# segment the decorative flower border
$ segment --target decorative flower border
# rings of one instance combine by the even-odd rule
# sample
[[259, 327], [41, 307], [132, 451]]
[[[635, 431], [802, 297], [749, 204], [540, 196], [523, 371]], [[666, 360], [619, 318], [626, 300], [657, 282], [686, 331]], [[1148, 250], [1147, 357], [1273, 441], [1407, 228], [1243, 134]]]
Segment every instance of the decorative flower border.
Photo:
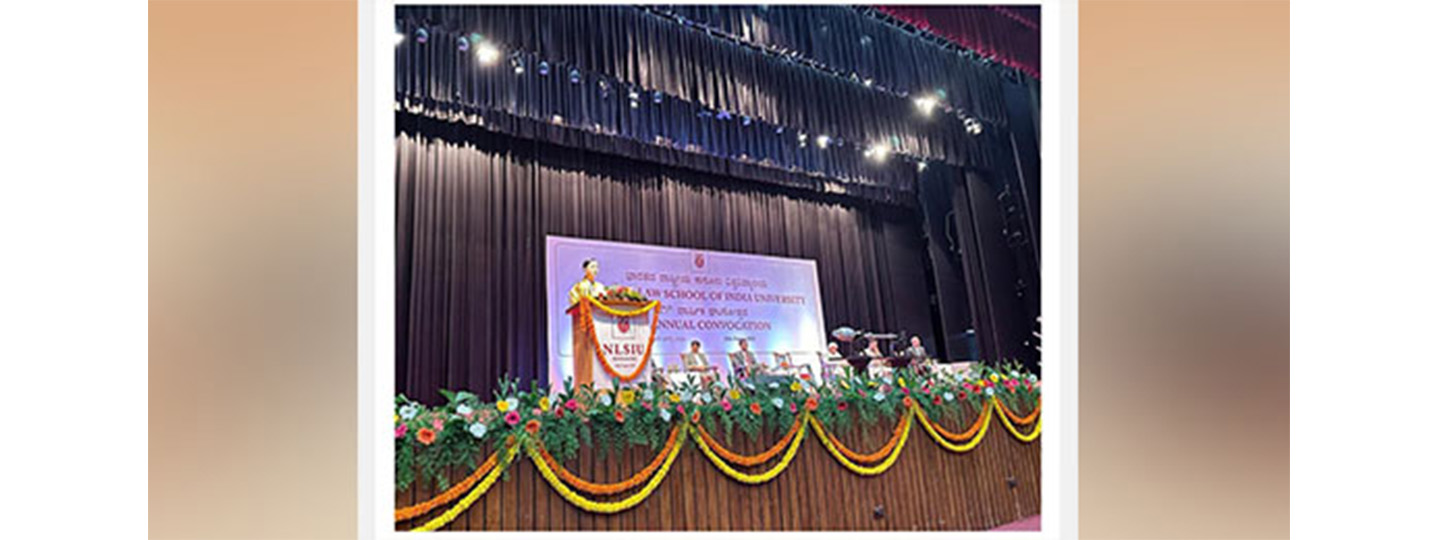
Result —
[[[662, 481], [689, 438], [715, 467], [735, 481], [751, 485], [771, 481], [789, 467], [811, 429], [831, 456], [851, 473], [866, 476], [880, 475], [896, 463], [916, 422], [942, 447], [957, 454], [973, 450], [985, 437], [994, 416], [1016, 440], [1027, 443], [1037, 440], [1041, 432], [1039, 378], [1019, 371], [980, 367], [973, 373], [919, 375], [907, 369], [882, 378], [844, 377], [818, 382], [797, 378], [758, 385], [745, 379], [660, 386], [644, 383], [612, 391], [567, 385], [564, 391], [552, 395], [533, 383], [529, 392], [519, 392], [515, 381], [503, 380], [493, 402], [484, 404], [472, 393], [442, 391], [448, 404], [431, 409], [398, 395], [396, 412], [397, 490], [406, 488], [416, 468], [431, 472], [432, 480], [444, 487], [444, 466], [470, 464], [486, 441], [501, 447], [459, 483], [430, 500], [395, 511], [397, 524], [423, 516], [470, 490], [455, 506], [414, 530], [435, 530], [451, 522], [494, 484], [521, 450], [553, 488], [567, 501], [588, 512], [617, 513], [641, 504]], [[603, 484], [590, 482], [565, 469], [560, 463], [572, 458], [582, 443], [614, 452], [634, 444], [648, 445], [658, 452], [650, 464], [625, 481]], [[834, 433], [849, 430], [855, 417], [864, 425], [875, 425], [884, 417], [897, 421], [891, 438], [877, 451], [863, 455], [842, 445]], [[725, 448], [717, 433], [728, 439], [736, 426], [755, 440], [764, 432], [784, 432], [773, 446], [748, 457]], [[977, 412], [974, 420], [963, 433], [951, 433], [940, 425], [935, 418], [963, 419], [966, 408]], [[590, 496], [617, 496], [638, 489], [618, 500], [594, 500]], [[411, 475], [407, 483], [401, 472], [407, 467]], [[1035, 425], [1025, 434], [1018, 426]], [[1030, 410], [1021, 417], [1014, 409]], [[743, 471], [755, 467], [765, 468], [758, 472]]]

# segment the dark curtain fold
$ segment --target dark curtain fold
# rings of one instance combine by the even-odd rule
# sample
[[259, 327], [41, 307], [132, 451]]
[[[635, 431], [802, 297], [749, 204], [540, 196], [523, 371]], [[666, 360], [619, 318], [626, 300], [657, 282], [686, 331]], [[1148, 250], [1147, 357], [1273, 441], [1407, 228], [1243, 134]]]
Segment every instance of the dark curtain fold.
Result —
[[928, 335], [933, 324], [924, 304], [928, 294], [923, 276], [924, 248], [916, 215], [890, 207], [864, 204], [784, 188], [744, 186], [722, 177], [504, 136], [401, 114], [397, 139], [397, 388], [408, 396], [432, 403], [439, 400], [438, 388], [466, 388], [489, 395], [502, 375], [546, 383], [548, 357], [543, 287], [545, 235], [553, 234], [610, 240], [814, 259], [817, 263], [827, 328], [845, 324], [863, 328], [904, 329]]
[[[397, 31], [411, 37], [396, 47], [396, 100], [432, 116], [452, 118], [461, 115], [496, 132], [748, 179], [822, 191], [844, 190], [857, 197], [899, 203], [914, 197], [918, 160], [979, 169], [1013, 167], [1004, 89], [1019, 83], [1013, 74], [919, 39], [900, 28], [845, 6], [774, 7], [496, 6], [405, 6], [398, 8]], [[914, 96], [944, 93], [941, 102], [962, 112], [924, 117], [915, 109]], [[477, 62], [470, 43], [476, 37], [499, 46], [506, 58], [492, 66]], [[895, 156], [883, 162], [866, 159], [865, 151], [876, 144], [893, 149]], [[734, 40], [682, 21], [701, 21], [740, 39]], [[963, 116], [985, 124], [981, 133], [966, 131]], [[802, 63], [800, 59], [821, 63], [833, 73]], [[822, 149], [818, 141], [823, 134], [832, 143]], [[415, 37], [421, 28], [428, 36], [423, 44]], [[859, 82], [873, 78], [873, 88]]]

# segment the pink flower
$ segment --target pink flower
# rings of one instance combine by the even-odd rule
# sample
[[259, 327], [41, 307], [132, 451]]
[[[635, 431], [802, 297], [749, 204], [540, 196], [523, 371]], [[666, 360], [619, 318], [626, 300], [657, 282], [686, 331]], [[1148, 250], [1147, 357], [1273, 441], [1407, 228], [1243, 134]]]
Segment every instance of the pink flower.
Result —
[[647, 410], [652, 410], [653, 408], [653, 404], [652, 406], [651, 402], [645, 401], [647, 402], [643, 402], [643, 407]]
[[907, 388], [903, 388], [902, 386], [901, 391], [903, 394], [908, 396], [910, 393], [909, 389]]
[[685, 413], [684, 404], [679, 404], [681, 405], [677, 405], [676, 410], [680, 415], [684, 415]]
[[579, 407], [579, 403], [573, 398], [566, 401], [564, 405], [567, 410], [574, 411]]
[[403, 438], [406, 434], [408, 430], [408, 426], [403, 423], [395, 427], [395, 438]]
[[464, 414], [462, 416], [468, 421], [472, 420], [475, 414], [473, 410], [472, 411], [468, 411]]
[[1038, 389], [1039, 388], [1041, 387], [1041, 381], [1035, 381], [1037, 382], [1033, 383], [1033, 387]]
[[432, 425], [435, 431], [442, 431], [444, 427], [444, 420], [440, 418], [436, 418], [432, 421]]
[[839, 401], [836, 406], [837, 410], [841, 411], [845, 411], [848, 407], [848, 403], [844, 401]]
[[798, 411], [796, 403], [792, 402], [789, 405], [790, 412], [793, 414], [797, 412]]
[[508, 425], [512, 426], [517, 425], [520, 421], [520, 416], [518, 411], [510, 410], [505, 416], [505, 421]]
[[544, 411], [543, 411], [539, 408], [534, 408], [532, 411], [532, 416], [539, 416], [543, 415]]
[[731, 402], [727, 398], [721, 399], [721, 406], [723, 410], [727, 412], [731, 411], [733, 407]]

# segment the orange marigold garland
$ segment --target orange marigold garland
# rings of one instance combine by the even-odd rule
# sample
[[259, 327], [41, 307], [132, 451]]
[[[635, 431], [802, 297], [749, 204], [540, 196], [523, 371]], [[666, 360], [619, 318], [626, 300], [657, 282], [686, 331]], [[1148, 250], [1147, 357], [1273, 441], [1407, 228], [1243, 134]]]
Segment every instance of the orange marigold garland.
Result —
[[683, 425], [677, 425], [672, 431], [666, 444], [653, 461], [635, 475], [628, 479], [617, 483], [603, 484], [592, 483], [580, 478], [562, 467], [542, 445], [536, 445], [536, 452], [547, 466], [551, 469], [566, 483], [580, 490], [593, 495], [610, 495], [626, 491], [647, 481], [661, 466], [674, 448]]
[[444, 492], [429, 500], [418, 504], [396, 510], [394, 514], [396, 523], [409, 520], [429, 512], [439, 506], [449, 503], [470, 489], [477, 482], [494, 468], [498, 462], [500, 452], [495, 452], [479, 466], [467, 477]]
[[871, 454], [858, 454], [845, 446], [831, 433], [822, 431], [823, 435], [829, 440], [832, 445], [850, 460], [860, 463], [872, 463], [880, 461], [887, 457], [896, 446], [905, 430], [906, 425], [910, 420], [910, 415], [902, 414], [900, 419], [891, 437], [883, 447]]
[[983, 422], [986, 418], [985, 410], [994, 406], [988, 402], [982, 408], [981, 413], [967, 430], [958, 434], [946, 430], [936, 422], [930, 419], [925, 415], [923, 410], [918, 410], [921, 416], [921, 420], [930, 426], [934, 431], [950, 441], [959, 442], [967, 440], [975, 436], [980, 430]]
[[1038, 417], [1040, 412], [1041, 402], [1037, 397], [1036, 407], [1026, 416], [1022, 418], [1017, 415], [1001, 402], [998, 399], [994, 401], [998, 403], [1002, 411], [1013, 424], [1026, 425], [1033, 423]]
[[801, 426], [802, 420], [798, 415], [795, 422], [785, 436], [772, 447], [758, 454], [751, 456], [739, 455], [723, 447], [699, 424], [695, 424], [696, 431], [704, 442], [719, 456], [732, 463], [742, 466], [753, 466], [767, 462], [785, 449], [798, 432]]

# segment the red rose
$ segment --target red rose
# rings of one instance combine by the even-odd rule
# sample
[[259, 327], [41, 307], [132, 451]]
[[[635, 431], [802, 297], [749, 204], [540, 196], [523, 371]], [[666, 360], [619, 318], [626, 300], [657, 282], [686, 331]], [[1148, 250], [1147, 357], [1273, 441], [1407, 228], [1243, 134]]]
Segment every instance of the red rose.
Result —
[[837, 410], [841, 411], [845, 411], [848, 407], [848, 403], [844, 401], [839, 401], [836, 406]]

